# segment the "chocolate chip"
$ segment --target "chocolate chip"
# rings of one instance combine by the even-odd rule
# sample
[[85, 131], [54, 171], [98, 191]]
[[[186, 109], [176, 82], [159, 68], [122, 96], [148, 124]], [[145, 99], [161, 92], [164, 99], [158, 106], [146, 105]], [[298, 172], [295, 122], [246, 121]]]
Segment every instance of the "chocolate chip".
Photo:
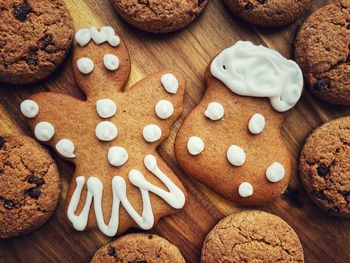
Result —
[[267, 1], [268, 0], [256, 0], [261, 4], [265, 4]]
[[110, 246], [108, 248], [108, 252], [107, 252], [109, 256], [115, 256], [116, 254], [116, 249], [114, 247]]
[[319, 78], [318, 80], [313, 86], [314, 89], [320, 92], [324, 92], [328, 90], [329, 90], [330, 86], [330, 79], [326, 78]]
[[44, 184], [44, 179], [42, 178], [37, 177], [33, 174], [31, 175], [27, 178], [27, 182], [31, 184], [36, 184], [38, 186]]
[[8, 210], [10, 210], [14, 208], [15, 207], [15, 203], [13, 201], [9, 200], [5, 200], [4, 203], [4, 207]]
[[245, 9], [248, 11], [252, 11], [255, 7], [251, 2], [249, 2], [245, 5]]
[[0, 136], [0, 149], [2, 149], [5, 145], [6, 142], [4, 138]]
[[35, 199], [38, 199], [41, 194], [40, 186], [39, 188], [38, 186], [36, 187], [31, 188], [26, 191], [26, 194]]
[[317, 173], [318, 175], [323, 177], [324, 176], [328, 175], [330, 171], [329, 167], [328, 166], [324, 164], [320, 164], [317, 168]]
[[148, 236], [148, 239], [152, 239], [153, 237], [152, 233], [151, 235], [150, 233]]
[[312, 193], [312, 195], [321, 200], [324, 200], [325, 198], [323, 190], [314, 190]]
[[27, 55], [25, 58], [26, 63], [29, 65], [37, 65], [39, 64], [39, 60], [38, 56], [37, 51], [31, 50]]
[[0, 168], [0, 175], [3, 174], [4, 170]]
[[25, 1], [23, 4], [17, 5], [13, 7], [13, 14], [15, 17], [17, 19], [22, 22], [23, 22], [27, 19], [28, 15], [32, 12], [32, 10], [30, 6], [29, 7]]
[[40, 43], [39, 44], [40, 48], [44, 49], [49, 45], [53, 44], [53, 37], [50, 35], [45, 35], [44, 37], [40, 39]]

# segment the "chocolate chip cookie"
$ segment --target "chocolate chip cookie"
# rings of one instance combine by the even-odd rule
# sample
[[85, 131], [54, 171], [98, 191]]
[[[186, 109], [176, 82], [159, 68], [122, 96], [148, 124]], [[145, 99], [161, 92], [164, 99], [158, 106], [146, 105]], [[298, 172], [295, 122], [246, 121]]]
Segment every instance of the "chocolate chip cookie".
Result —
[[55, 209], [59, 199], [60, 189], [60, 181], [57, 167], [47, 151], [32, 139], [25, 136], [14, 136], [0, 136], [0, 238], [6, 238], [27, 233], [41, 226], [52, 214]]
[[201, 263], [224, 262], [304, 262], [303, 250], [297, 235], [294, 231], [287, 223], [277, 216], [265, 212], [252, 210], [250, 211], [244, 211], [227, 217], [220, 221], [211, 231], [206, 238], [202, 249], [201, 258]]
[[295, 21], [303, 12], [309, 8], [312, 0], [224, 0], [227, 6], [231, 11], [239, 16], [248, 22], [257, 25], [267, 27], [278, 27], [286, 25], [291, 23]]
[[155, 0], [151, 1], [147, 0], [113, 0], [113, 4], [116, 11], [130, 24], [140, 29], [155, 33], [165, 33], [180, 30], [188, 25], [200, 14], [207, 4], [208, 0]]
[[178, 248], [163, 238], [156, 235], [136, 233], [138, 234], [131, 234], [124, 236], [109, 244], [99, 249], [95, 254], [90, 263], [122, 262], [120, 263], [139, 262], [144, 262], [161, 263], [165, 262], [178, 263], [186, 263]]
[[311, 133], [305, 143], [301, 152], [299, 163], [300, 178], [307, 192], [312, 200], [320, 207], [331, 214], [350, 218], [350, 165], [349, 161], [350, 157], [350, 117], [344, 117], [326, 123]]
[[314, 13], [308, 19], [301, 27], [297, 36], [295, 47], [295, 56], [296, 60], [302, 69], [307, 83], [308, 89], [319, 98], [330, 103], [342, 105], [350, 105], [350, 0], [345, 0], [338, 3], [325, 6]]
[[47, 77], [62, 63], [68, 52], [72, 43], [73, 29], [73, 24], [69, 13], [64, 4], [61, 0], [43, 0], [39, 1], [33, 0], [0, 0], [0, 81], [15, 84], [23, 84], [36, 82]]

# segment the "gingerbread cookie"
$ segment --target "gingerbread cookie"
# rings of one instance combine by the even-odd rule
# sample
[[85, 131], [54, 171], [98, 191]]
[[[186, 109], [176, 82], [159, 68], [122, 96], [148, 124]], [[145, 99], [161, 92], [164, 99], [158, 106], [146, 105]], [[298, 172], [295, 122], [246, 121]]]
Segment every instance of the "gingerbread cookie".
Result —
[[256, 46], [249, 42], [239, 41], [233, 46], [222, 51], [212, 62], [206, 73], [207, 90], [201, 102], [190, 114], [184, 122], [177, 136], [175, 144], [175, 151], [178, 162], [188, 174], [206, 185], [222, 196], [240, 205], [259, 205], [267, 202], [279, 196], [286, 189], [291, 173], [291, 157], [286, 148], [280, 130], [287, 111], [291, 109], [297, 102], [301, 95], [303, 84], [302, 72], [296, 63], [283, 57], [277, 52], [262, 46]]
[[320, 207], [327, 212], [334, 215], [346, 217], [350, 217], [350, 166], [349, 162], [350, 152], [350, 117], [344, 117], [326, 123], [311, 133], [307, 139], [302, 149], [299, 161], [299, 165], [300, 177], [306, 191], [312, 200]]
[[33, 83], [48, 77], [63, 61], [67, 54], [71, 46], [73, 35], [73, 23], [65, 4], [60, 0], [43, 0], [39, 1], [33, 0], [0, 0], [0, 80], [8, 83], [17, 84]]
[[126, 20], [130, 24], [138, 28], [149, 32], [158, 33], [166, 33], [176, 31], [182, 29], [187, 26], [200, 14], [207, 4], [208, 0], [155, 0], [151, 1], [145, 0], [113, 0], [113, 5], [118, 14]]
[[156, 152], [156, 148], [169, 136], [171, 126], [182, 113], [185, 80], [178, 72], [166, 69], [153, 74], [140, 81], [127, 91], [123, 88], [129, 77], [130, 69], [130, 61], [127, 49], [123, 42], [111, 27], [103, 27], [99, 30], [92, 27], [81, 29], [75, 34], [76, 44], [73, 56], [73, 71], [78, 84], [87, 96], [87, 101], [82, 101], [63, 94], [49, 93], [38, 93], [21, 104], [23, 114], [27, 117], [36, 138], [52, 147], [64, 158], [73, 162], [77, 166], [69, 190], [67, 200], [67, 217], [76, 230], [82, 231], [88, 226], [99, 229], [109, 237], [123, 232], [130, 227], [150, 229], [162, 216], [173, 213], [185, 205], [185, 190], [180, 181]]
[[95, 254], [91, 262], [92, 263], [118, 262], [122, 263], [137, 262], [164, 263], [162, 262], [175, 263], [186, 263], [178, 248], [165, 239], [157, 235], [137, 233], [135, 234], [131, 234], [124, 236], [109, 244], [99, 249]]
[[6, 238], [27, 233], [36, 229], [49, 219], [58, 204], [60, 192], [60, 181], [58, 171], [54, 161], [46, 150], [31, 138], [24, 136], [18, 136], [11, 135], [7, 136], [0, 136], [0, 238]]
[[287, 25], [295, 21], [303, 12], [309, 8], [312, 0], [224, 0], [225, 3], [230, 10], [248, 22], [257, 25], [267, 27], [278, 27], [282, 26]]
[[201, 259], [201, 263], [222, 262], [304, 262], [303, 250], [301, 244], [297, 235], [294, 231], [287, 223], [277, 216], [261, 211], [244, 211], [227, 217], [220, 221], [207, 236], [202, 249]]
[[295, 48], [295, 56], [296, 60], [302, 69], [307, 83], [308, 89], [319, 98], [330, 103], [342, 105], [350, 105], [350, 0], [342, 0], [337, 3], [325, 6], [314, 13], [308, 19], [301, 27], [296, 39]]

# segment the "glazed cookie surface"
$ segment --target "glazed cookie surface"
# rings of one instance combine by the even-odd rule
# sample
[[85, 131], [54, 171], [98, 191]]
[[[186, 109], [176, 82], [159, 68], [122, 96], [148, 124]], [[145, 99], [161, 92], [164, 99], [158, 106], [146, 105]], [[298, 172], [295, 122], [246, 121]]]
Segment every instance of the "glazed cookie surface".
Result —
[[114, 262], [126, 263], [133, 262], [172, 263], [186, 263], [178, 248], [165, 239], [156, 235], [136, 233], [138, 234], [130, 234], [122, 237], [98, 250], [91, 261], [91, 263]]
[[311, 0], [224, 0], [226, 5], [231, 11], [239, 16], [248, 22], [257, 25], [267, 27], [278, 27], [283, 26], [289, 24], [293, 22], [306, 10], [310, 7]]
[[73, 34], [73, 24], [69, 13], [64, 3], [60, 0], [44, 0], [40, 1], [32, 0], [0, 0], [0, 81], [15, 84], [23, 84], [36, 82], [49, 76], [63, 61], [71, 46]]
[[303, 71], [309, 90], [318, 97], [323, 100], [330, 103], [344, 105], [350, 105], [350, 9], [350, 1], [345, 0], [335, 4], [328, 5], [318, 10], [307, 19], [300, 29], [295, 44], [295, 58]]
[[145, 0], [112, 0], [116, 11], [130, 24], [140, 29], [155, 33], [165, 33], [180, 30], [188, 25], [200, 14], [207, 4], [208, 0], [155, 0], [151, 1]]
[[202, 248], [201, 259], [202, 263], [221, 262], [304, 262], [303, 250], [301, 244], [297, 235], [294, 231], [287, 223], [277, 216], [265, 212], [252, 210], [240, 212], [227, 217], [220, 221], [211, 231], [207, 236]]
[[36, 229], [49, 219], [58, 204], [60, 192], [60, 181], [57, 168], [52, 158], [46, 150], [32, 139], [24, 136], [14, 136], [0, 136], [0, 238], [6, 238], [27, 233]]
[[306, 191], [315, 204], [327, 212], [334, 215], [346, 217], [350, 217], [350, 177], [349, 173], [350, 167], [349, 161], [350, 155], [350, 117], [344, 117], [325, 123], [310, 134], [305, 143], [301, 152], [299, 163], [300, 178]]

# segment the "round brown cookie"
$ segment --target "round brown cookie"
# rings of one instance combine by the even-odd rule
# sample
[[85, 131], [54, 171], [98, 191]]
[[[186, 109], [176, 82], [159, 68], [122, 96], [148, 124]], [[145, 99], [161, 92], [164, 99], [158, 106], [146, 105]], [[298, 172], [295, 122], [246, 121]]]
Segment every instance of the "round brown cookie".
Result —
[[291, 23], [295, 21], [303, 12], [309, 8], [312, 0], [225, 0], [226, 4], [231, 11], [239, 16], [248, 22], [257, 25], [267, 27], [278, 27], [286, 25]]
[[304, 262], [303, 250], [297, 235], [294, 231], [287, 223], [277, 216], [265, 212], [252, 210], [250, 211], [244, 211], [227, 217], [220, 221], [211, 231], [206, 238], [202, 249], [201, 258], [201, 263], [222, 262]]
[[119, 262], [123, 263], [132, 262], [167, 263], [184, 263], [185, 261], [178, 248], [163, 238], [156, 235], [138, 233], [136, 234], [130, 234], [122, 237], [98, 250], [91, 261], [91, 263]]
[[321, 99], [330, 103], [342, 105], [350, 105], [350, 53], [349, 49], [350, 41], [350, 1], [341, 1], [337, 4], [331, 4], [320, 9], [313, 14], [308, 19], [302, 26], [298, 34], [295, 45], [295, 56], [296, 60], [302, 69], [309, 89], [310, 91]]
[[320, 207], [324, 210], [334, 215], [346, 217], [350, 217], [350, 165], [349, 161], [350, 155], [350, 117], [344, 117], [329, 122], [318, 128], [310, 134], [305, 143], [301, 152], [299, 163], [300, 178], [307, 192], [312, 200]]
[[113, 0], [115, 10], [130, 24], [138, 28], [149, 32], [158, 33], [166, 33], [180, 30], [188, 25], [200, 14], [207, 4], [208, 0], [155, 0], [151, 1], [147, 0]]
[[60, 188], [60, 181], [58, 171], [54, 161], [46, 150], [32, 139], [25, 136], [0, 136], [0, 238], [6, 238], [23, 234], [31, 231], [42, 225], [53, 213], [59, 200]]
[[36, 82], [49, 76], [63, 61], [70, 48], [72, 42], [73, 30], [72, 20], [66, 7], [61, 0], [43, 0], [39, 1], [33, 0], [0, 0], [0, 81], [15, 84], [23, 84]]

